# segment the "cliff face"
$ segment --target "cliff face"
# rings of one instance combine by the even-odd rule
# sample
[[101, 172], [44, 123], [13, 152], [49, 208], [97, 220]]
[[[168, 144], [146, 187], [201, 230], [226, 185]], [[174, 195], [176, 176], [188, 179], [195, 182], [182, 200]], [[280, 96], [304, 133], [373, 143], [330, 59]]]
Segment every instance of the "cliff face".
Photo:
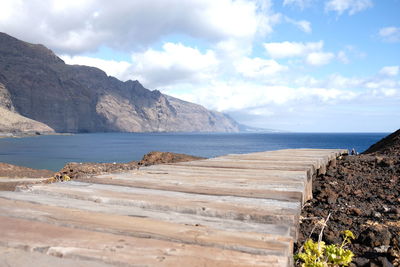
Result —
[[5, 90], [0, 90], [0, 105], [10, 111], [35, 121], [41, 122], [57, 132], [104, 132], [111, 131], [134, 132], [151, 132], [164, 131], [191, 132], [195, 131], [212, 132], [234, 132], [239, 130], [238, 124], [224, 114], [207, 110], [204, 107], [161, 94], [159, 91], [151, 91], [145, 88], [137, 81], [122, 82], [115, 78], [107, 76], [103, 71], [92, 67], [73, 65], [67, 65], [50, 50], [41, 45], [35, 45], [20, 41], [0, 32], [0, 82]]
[[0, 82], [0, 133], [26, 133], [30, 134], [39, 133], [51, 133], [55, 131], [44, 124], [34, 120], [27, 118], [16, 113], [9, 93], [5, 86]]

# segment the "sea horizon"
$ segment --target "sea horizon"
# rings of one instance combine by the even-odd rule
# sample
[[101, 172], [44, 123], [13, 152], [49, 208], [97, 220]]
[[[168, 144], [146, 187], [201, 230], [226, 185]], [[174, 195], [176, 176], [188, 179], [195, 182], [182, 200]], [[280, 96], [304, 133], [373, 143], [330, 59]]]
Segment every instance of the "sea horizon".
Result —
[[239, 154], [283, 149], [306, 148], [333, 149], [338, 148], [350, 150], [354, 148], [358, 152], [362, 152], [388, 134], [387, 132], [369, 133], [364, 132], [358, 133], [350, 132], [346, 133], [326, 132], [281, 132], [253, 133], [249, 132], [241, 133], [164, 133], [82, 133], [67, 135], [43, 135], [20, 138], [0, 138], [0, 162], [8, 163], [38, 169], [46, 169], [57, 171], [70, 162], [121, 162], [138, 161], [146, 154], [152, 151], [158, 151], [180, 153], [209, 158], [229, 154]]

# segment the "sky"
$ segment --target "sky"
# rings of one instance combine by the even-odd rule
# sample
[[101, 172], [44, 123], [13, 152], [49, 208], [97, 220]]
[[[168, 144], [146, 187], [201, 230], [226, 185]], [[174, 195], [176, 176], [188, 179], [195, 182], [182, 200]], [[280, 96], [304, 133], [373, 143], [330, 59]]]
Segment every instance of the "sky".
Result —
[[31, 43], [40, 43], [50, 48], [67, 63], [94, 66], [121, 80], [138, 80], [147, 88], [202, 105], [210, 109], [226, 113], [240, 123], [254, 127], [299, 132], [392, 132], [400, 127], [400, 0], [157, 0], [0, 0], [0, 31]]

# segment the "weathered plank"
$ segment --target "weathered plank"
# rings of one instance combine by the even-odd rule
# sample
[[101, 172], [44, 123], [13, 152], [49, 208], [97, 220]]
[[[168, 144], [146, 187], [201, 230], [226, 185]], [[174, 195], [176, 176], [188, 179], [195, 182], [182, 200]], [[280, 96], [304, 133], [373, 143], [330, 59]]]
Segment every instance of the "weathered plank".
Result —
[[292, 236], [296, 229], [286, 224], [280, 224], [257, 223], [249, 222], [246, 217], [241, 220], [237, 220], [225, 218], [212, 217], [185, 213], [181, 213], [170, 211], [152, 210], [145, 207], [138, 207], [130, 205], [121, 205], [113, 203], [106, 203], [93, 197], [92, 201], [73, 198], [67, 198], [63, 195], [45, 194], [38, 192], [24, 192], [22, 195], [21, 192], [0, 192], [0, 198], [23, 201], [37, 204], [76, 209], [78, 206], [81, 210], [126, 216], [142, 218], [148, 218], [156, 220], [186, 225], [199, 226], [205, 226], [217, 229], [229, 231], [238, 231], [257, 232], [271, 234], [275, 234], [283, 236]]
[[262, 223], [289, 224], [290, 226], [295, 225], [298, 220], [299, 203], [281, 201], [274, 199], [259, 199], [255, 202], [253, 198], [248, 198], [229, 196], [221, 196], [194, 194], [168, 191], [106, 185], [81, 183], [68, 183], [66, 184], [55, 184], [48, 186], [35, 186], [29, 191], [38, 194], [42, 196], [49, 195], [83, 200], [116, 205], [136, 207], [145, 209], [169, 212], [175, 212], [183, 214], [190, 214], [249, 222]]
[[175, 175], [171, 175], [167, 177], [162, 175], [157, 175], [145, 176], [130, 174], [117, 174], [113, 175], [106, 175], [85, 179], [83, 181], [101, 184], [127, 186], [132, 187], [171, 191], [221, 196], [235, 196], [257, 198], [267, 198], [290, 201], [303, 201], [303, 187], [301, 183], [283, 184], [279, 185], [272, 183], [257, 181], [253, 179], [248, 179], [245, 181], [236, 181], [227, 179], [217, 181], [212, 179], [194, 179]]
[[[233, 154], [206, 160], [151, 166], [123, 173], [105, 174], [73, 182], [43, 185], [33, 185], [18, 192], [0, 192], [0, 259], [10, 260], [9, 256], [2, 255], [4, 248], [15, 249], [23, 247], [27, 250], [59, 256], [80, 262], [100, 263], [105, 265], [186, 266], [291, 266], [293, 243], [297, 236], [298, 219], [302, 204], [312, 196], [312, 176], [325, 172], [327, 164], [334, 164], [336, 157], [347, 151], [330, 149], [296, 149], [253, 153], [241, 155]], [[35, 257], [36, 265], [43, 265], [50, 260], [46, 257]]]
[[[287, 256], [292, 248], [292, 238], [272, 234], [245, 232], [232, 232], [209, 228], [202, 226], [196, 226], [184, 225], [145, 218], [114, 215], [102, 213], [84, 211], [79, 209], [70, 209], [52, 206], [46, 206], [30, 203], [18, 201], [14, 201], [0, 198], [0, 215], [15, 218], [25, 219], [74, 228], [136, 237], [139, 238], [147, 238], [194, 245], [199, 245], [207, 247], [215, 247], [255, 254], [265, 255], [269, 254]], [[4, 217], [0, 218], [4, 221]]]
[[[0, 227], [2, 231], [0, 245], [13, 248], [24, 248], [29, 251], [35, 251], [58, 257], [73, 259], [93, 260], [110, 264], [114, 266], [157, 266], [288, 266], [288, 258], [282, 256], [253, 254], [213, 247], [200, 246], [148, 238], [138, 238], [123, 234], [112, 234], [99, 231], [80, 229], [75, 229], [58, 225], [9, 217], [0, 216]], [[43, 260], [40, 260], [37, 266], [43, 266]]]

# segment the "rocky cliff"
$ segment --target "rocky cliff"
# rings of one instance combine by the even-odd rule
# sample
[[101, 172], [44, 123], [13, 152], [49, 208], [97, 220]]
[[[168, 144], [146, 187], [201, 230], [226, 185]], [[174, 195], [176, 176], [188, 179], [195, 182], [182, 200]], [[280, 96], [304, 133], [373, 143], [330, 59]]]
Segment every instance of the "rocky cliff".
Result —
[[11, 97], [8, 91], [2, 83], [0, 83], [0, 133], [25, 133], [29, 134], [42, 133], [51, 133], [55, 131], [44, 124], [34, 120], [22, 116], [15, 112], [15, 109], [11, 100]]
[[[238, 124], [227, 116], [221, 113], [210, 111], [199, 105], [183, 101], [163, 94], [156, 90], [152, 91], [145, 88], [137, 81], [129, 81], [123, 82], [113, 77], [108, 76], [99, 69], [91, 67], [66, 64], [51, 51], [42, 45], [35, 45], [18, 40], [4, 33], [0, 33], [0, 107], [6, 112], [21, 116], [13, 119], [30, 119], [31, 123], [38, 122], [37, 126], [46, 127], [37, 131], [76, 132], [160, 132], [164, 131], [173, 132], [235, 132], [239, 130]], [[0, 129], [8, 116], [3, 114], [0, 118]], [[14, 131], [22, 130], [17, 127]]]

